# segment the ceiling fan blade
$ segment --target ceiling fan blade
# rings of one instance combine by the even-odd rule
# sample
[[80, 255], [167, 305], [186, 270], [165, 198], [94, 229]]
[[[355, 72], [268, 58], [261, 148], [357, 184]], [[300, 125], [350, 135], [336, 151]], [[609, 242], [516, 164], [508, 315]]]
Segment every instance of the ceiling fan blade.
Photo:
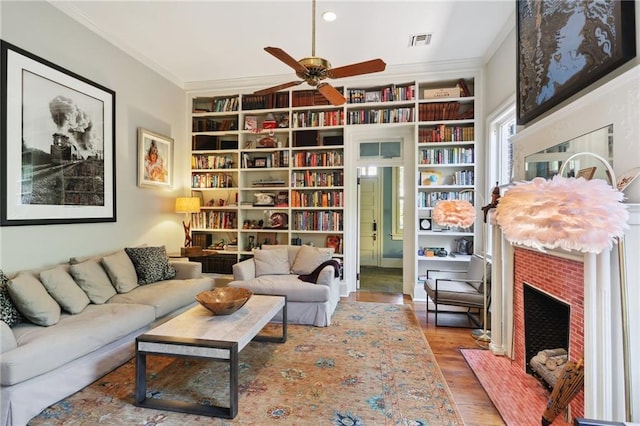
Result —
[[331, 85], [327, 83], [322, 83], [317, 86], [318, 91], [328, 100], [330, 101], [332, 105], [336, 106], [340, 106], [346, 102], [346, 98], [335, 88]]
[[305, 81], [293, 81], [291, 82], [290, 82], [278, 85], [268, 88], [264, 89], [254, 92], [255, 95], [262, 95], [272, 93], [291, 87], [296, 86], [304, 82]]
[[275, 47], [266, 47], [263, 49], [295, 70], [296, 72], [305, 73], [307, 72], [307, 69], [296, 61], [296, 60], [283, 50], [279, 48]]
[[384, 71], [386, 66], [384, 61], [380, 59], [371, 60], [335, 68], [328, 70], [329, 78], [339, 78]]

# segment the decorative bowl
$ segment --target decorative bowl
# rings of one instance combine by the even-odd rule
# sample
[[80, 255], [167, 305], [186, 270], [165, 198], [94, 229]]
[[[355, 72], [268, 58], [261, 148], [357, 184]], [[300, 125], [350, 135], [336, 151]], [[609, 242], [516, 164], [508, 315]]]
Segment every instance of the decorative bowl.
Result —
[[228, 287], [222, 287], [208, 291], [204, 291], [196, 295], [195, 300], [215, 315], [228, 315], [233, 313], [240, 309], [251, 297], [253, 294], [250, 290], [242, 288]]

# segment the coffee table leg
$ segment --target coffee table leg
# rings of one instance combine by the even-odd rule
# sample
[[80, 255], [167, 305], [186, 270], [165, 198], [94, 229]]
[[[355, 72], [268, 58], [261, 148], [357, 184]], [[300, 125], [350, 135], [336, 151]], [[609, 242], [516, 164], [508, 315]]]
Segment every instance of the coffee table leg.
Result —
[[230, 351], [229, 367], [230, 365], [230, 387], [229, 400], [230, 404], [229, 411], [229, 418], [233, 419], [237, 414], [238, 410], [239, 398], [239, 386], [238, 382], [239, 378], [238, 371], [238, 365], [239, 357], [237, 349], [237, 346]]
[[287, 299], [286, 295], [271, 295], [274, 296], [279, 296], [284, 298], [284, 305], [282, 309], [282, 336], [273, 336], [257, 335], [252, 339], [255, 341], [269, 342], [284, 343], [287, 341]]
[[138, 351], [137, 344], [136, 340], [136, 371], [135, 394], [135, 399], [136, 403], [140, 403], [144, 401], [146, 397], [146, 354]]

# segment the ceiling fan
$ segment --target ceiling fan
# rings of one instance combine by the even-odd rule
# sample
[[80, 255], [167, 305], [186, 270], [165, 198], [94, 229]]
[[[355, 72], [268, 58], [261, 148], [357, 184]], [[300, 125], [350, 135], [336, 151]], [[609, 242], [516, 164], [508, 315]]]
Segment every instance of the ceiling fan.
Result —
[[283, 50], [276, 47], [265, 47], [264, 50], [294, 69], [297, 76], [302, 80], [289, 82], [254, 92], [257, 96], [275, 92], [298, 85], [304, 82], [317, 88], [320, 93], [333, 105], [338, 106], [346, 103], [346, 98], [335, 88], [331, 84], [321, 81], [328, 78], [333, 79], [384, 71], [386, 66], [385, 62], [379, 58], [335, 68], [332, 68], [330, 62], [324, 58], [315, 56], [315, 33], [316, 11], [316, 0], [312, 0], [312, 56], [296, 60]]

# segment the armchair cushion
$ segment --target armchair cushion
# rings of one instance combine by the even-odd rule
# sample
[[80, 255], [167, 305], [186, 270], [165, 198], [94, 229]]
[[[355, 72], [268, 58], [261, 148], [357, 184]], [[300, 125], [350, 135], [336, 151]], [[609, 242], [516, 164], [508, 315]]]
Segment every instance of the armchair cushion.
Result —
[[260, 250], [255, 250], [253, 251], [255, 266], [255, 276], [258, 277], [266, 275], [288, 275], [290, 272], [290, 266], [287, 248], [284, 246], [278, 249]]
[[305, 274], [310, 274], [323, 263], [331, 259], [332, 255], [332, 249], [320, 248], [304, 245], [303, 244], [298, 251], [294, 261], [291, 267], [291, 273], [300, 275]]

